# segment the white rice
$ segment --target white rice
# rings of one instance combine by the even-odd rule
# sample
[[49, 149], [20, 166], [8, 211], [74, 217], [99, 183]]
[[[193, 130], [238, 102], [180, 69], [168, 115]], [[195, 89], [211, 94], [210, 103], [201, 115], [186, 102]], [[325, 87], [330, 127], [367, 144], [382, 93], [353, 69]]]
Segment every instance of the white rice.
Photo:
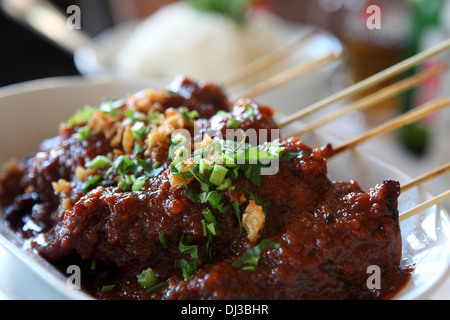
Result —
[[219, 14], [197, 11], [184, 2], [178, 2], [164, 7], [142, 22], [133, 34], [127, 40], [116, 56], [116, 63], [121, 70], [134, 74], [151, 75], [173, 77], [179, 74], [184, 74], [197, 80], [203, 80], [220, 81], [231, 73], [259, 57], [272, 51], [281, 45], [287, 43], [294, 36], [293, 32], [283, 20], [272, 14], [263, 12], [254, 13], [244, 24], [239, 24], [232, 20]]

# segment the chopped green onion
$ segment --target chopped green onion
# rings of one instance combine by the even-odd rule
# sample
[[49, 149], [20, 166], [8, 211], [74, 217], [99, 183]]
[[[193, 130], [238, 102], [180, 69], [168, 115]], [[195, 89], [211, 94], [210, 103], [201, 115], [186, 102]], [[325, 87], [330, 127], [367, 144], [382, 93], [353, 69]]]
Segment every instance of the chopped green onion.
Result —
[[143, 153], [142, 147], [138, 144], [136, 143], [133, 150], [133, 154], [135, 155], [139, 155]]
[[247, 116], [253, 121], [255, 120], [255, 116], [258, 111], [256, 108], [251, 105], [247, 104], [242, 105], [245, 107], [246, 113], [245, 111], [244, 115]]
[[96, 184], [101, 178], [101, 176], [99, 175], [93, 178], [92, 178], [85, 183], [82, 189], [82, 192], [84, 196], [88, 191], [89, 189], [90, 188]]
[[146, 293], [150, 293], [160, 288], [166, 284], [163, 282], [160, 283], [155, 285], [146, 290]]
[[198, 246], [196, 245], [189, 245], [190, 241], [189, 235], [183, 234], [180, 240], [179, 245], [179, 249], [182, 254], [186, 254], [190, 255], [193, 259], [197, 259], [198, 257]]
[[219, 233], [217, 222], [210, 209], [207, 208], [203, 210], [202, 213], [205, 218], [207, 223], [206, 226], [212, 235], [218, 235]]
[[246, 176], [254, 185], [259, 186], [260, 186], [261, 173], [261, 166], [257, 165], [251, 165], [245, 173]]
[[185, 164], [184, 163], [180, 161], [181, 162], [176, 162], [173, 167], [175, 167], [178, 172], [185, 168]]
[[158, 118], [160, 114], [159, 112], [154, 112], [150, 114], [149, 113], [148, 119], [149, 117], [149, 125], [152, 125], [157, 118], [158, 120]]
[[103, 180], [98, 184], [104, 187], [108, 187], [112, 186], [116, 184], [116, 181], [112, 180]]
[[208, 232], [207, 223], [205, 219], [201, 220], [201, 221], [203, 232], [203, 236], [207, 236], [208, 234]]
[[222, 118], [228, 117], [227, 116], [229, 113], [223, 110], [219, 110], [219, 112], [218, 110], [215, 116]]
[[200, 159], [199, 166], [199, 173], [203, 175], [204, 173], [205, 175], [206, 169], [206, 161], [204, 159]]
[[225, 166], [229, 168], [233, 168], [237, 167], [237, 163], [236, 165], [234, 157], [232, 157], [228, 155], [225, 153], [223, 153], [222, 156], [222, 160]]
[[102, 155], [98, 155], [92, 160], [86, 163], [85, 166], [87, 168], [97, 168], [102, 169], [108, 166], [112, 161], [107, 157]]
[[226, 190], [231, 191], [235, 189], [235, 187], [233, 186], [230, 178], [225, 178], [221, 185], [217, 187], [217, 190], [224, 191], [222, 190]]
[[249, 264], [253, 265], [257, 265], [259, 261], [260, 257], [260, 255], [253, 255], [251, 258], [247, 259], [246, 263]]
[[185, 107], [181, 107], [177, 109], [177, 111], [189, 124], [190, 122], [190, 121], [197, 117], [199, 117], [199, 114], [197, 110], [194, 110], [190, 111]]
[[217, 13], [222, 15], [232, 20], [237, 23], [243, 23], [246, 21], [248, 8], [250, 8], [252, 4], [252, 0], [190, 0], [189, 3], [196, 9], [200, 11], [204, 11]]
[[134, 175], [125, 175], [124, 178], [125, 178], [125, 182], [129, 185], [131, 185], [135, 182], [136, 178]]
[[160, 233], [158, 238], [162, 245], [164, 249], [167, 249], [168, 247], [168, 241], [164, 233]]
[[232, 206], [236, 214], [238, 220], [240, 232], [240, 234], [242, 234], [243, 228], [243, 226], [241, 222], [240, 214], [240, 210], [239, 203], [238, 201], [234, 201], [232, 204]]
[[257, 205], [261, 206], [263, 210], [266, 215], [268, 214], [268, 208], [271, 204], [272, 203], [268, 200], [264, 201], [264, 202], [259, 199], [255, 194], [249, 191], [245, 188], [242, 188], [243, 192], [249, 197], [249, 199], [253, 200]]
[[187, 261], [184, 259], [178, 259], [176, 260], [175, 261], [175, 267], [178, 268], [182, 270], [183, 277], [186, 281], [188, 279], [197, 271], [196, 260], [193, 260]]
[[127, 191], [131, 191], [131, 187], [130, 184], [128, 184], [125, 180], [121, 180], [123, 181], [120, 181], [117, 187], [121, 189], [122, 189], [127, 192]]
[[126, 111], [125, 109], [125, 116], [132, 121], [136, 121], [140, 120], [141, 117], [141, 113], [131, 109], [127, 109]]
[[298, 152], [289, 152], [286, 154], [282, 156], [281, 155], [280, 161], [283, 162], [288, 161], [290, 160], [298, 157], [305, 154], [309, 154], [311, 152], [305, 151], [302, 151]]
[[181, 269], [185, 280], [195, 273], [197, 269], [198, 253], [198, 246], [194, 245], [189, 245], [190, 240], [187, 234], [183, 234], [180, 240], [179, 245], [179, 249], [182, 254], [189, 254], [193, 260], [186, 261], [185, 259], [175, 260], [175, 267]]
[[184, 188], [185, 193], [186, 197], [192, 201], [192, 202], [197, 203], [200, 201], [199, 196], [194, 190], [187, 185], [185, 185]]
[[214, 167], [210, 177], [210, 181], [213, 185], [220, 186], [224, 180], [225, 177], [228, 172], [228, 171], [225, 167], [218, 165], [214, 165]]
[[[233, 262], [232, 266], [238, 268], [245, 264], [245, 263], [254, 262], [255, 260], [254, 256], [257, 255], [259, 256], [266, 248], [271, 248], [276, 249], [280, 248], [280, 244], [272, 242], [266, 239], [264, 239], [256, 246], [249, 250], [238, 259], [237, 260]], [[258, 260], [259, 262], [259, 257]]]
[[132, 191], [140, 191], [145, 184], [148, 178], [146, 176], [142, 176], [136, 179], [135, 179], [132, 185]]
[[127, 172], [128, 171], [135, 172], [137, 168], [136, 164], [131, 160], [127, 157], [122, 155], [115, 160], [113, 164], [108, 170], [106, 173], [106, 176], [114, 170], [117, 170], [118, 174], [124, 176]]
[[87, 105], [83, 108], [83, 109], [76, 112], [73, 116], [69, 118], [68, 123], [69, 125], [74, 126], [82, 124], [86, 124], [97, 110], [97, 109], [91, 106]]
[[117, 110], [123, 105], [123, 101], [121, 100], [108, 100], [104, 102], [99, 106], [99, 110], [106, 114], [107, 114], [112, 117], [116, 117], [117, 115]]
[[170, 89], [166, 89], [165, 92], [170, 95], [178, 95], [179, 93], [175, 91]]
[[77, 139], [81, 141], [84, 140], [88, 139], [90, 136], [90, 130], [88, 126], [82, 126], [84, 127], [80, 127], [77, 131], [77, 133], [76, 135]]
[[143, 140], [147, 132], [147, 128], [145, 124], [145, 123], [138, 121], [132, 126], [131, 131], [133, 138], [138, 141]]
[[253, 271], [257, 268], [254, 266], [244, 266], [246, 267], [242, 267], [242, 270], [251, 271]]
[[199, 195], [199, 201], [202, 203], [209, 203], [213, 209], [215, 209], [222, 213], [226, 212], [229, 208], [229, 206], [224, 205], [223, 201], [224, 199], [224, 194], [216, 191], [210, 191], [208, 192], [204, 192]]
[[232, 129], [236, 129], [239, 128], [239, 123], [234, 117], [230, 119], [229, 119], [226, 124], [227, 127]]
[[111, 284], [113, 285], [106, 285], [101, 288], [100, 292], [104, 292], [111, 291], [115, 286], [115, 284]]
[[142, 169], [147, 177], [151, 177], [159, 175], [163, 170], [162, 166], [161, 168], [159, 162], [157, 162], [152, 166], [151, 164], [140, 158], [136, 158], [136, 161], [140, 168], [139, 170]]
[[179, 260], [175, 260], [175, 267], [182, 269], [183, 276], [185, 280], [195, 273], [197, 269], [198, 253], [198, 245], [189, 245], [190, 241], [189, 235], [183, 234], [180, 240], [179, 245], [179, 249], [182, 254], [189, 254], [193, 260], [187, 261], [183, 259]]
[[151, 268], [148, 268], [144, 270], [138, 275], [137, 276], [137, 280], [140, 286], [144, 288], [149, 288], [155, 285], [159, 280], [155, 273], [154, 272]]

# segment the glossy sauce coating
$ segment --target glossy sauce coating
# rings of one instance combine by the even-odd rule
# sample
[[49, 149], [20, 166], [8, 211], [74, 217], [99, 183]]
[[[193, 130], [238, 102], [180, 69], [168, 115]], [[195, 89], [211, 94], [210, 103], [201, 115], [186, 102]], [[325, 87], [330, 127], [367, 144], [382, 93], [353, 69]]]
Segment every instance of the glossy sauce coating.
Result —
[[[238, 202], [241, 216], [249, 202], [249, 193], [265, 204], [265, 223], [258, 240], [266, 239], [278, 244], [279, 248], [266, 248], [261, 252], [257, 265], [251, 269], [233, 266], [233, 262], [258, 244], [250, 241], [245, 230], [241, 231], [240, 222], [234, 209], [230, 208], [223, 213], [211, 208], [220, 231], [209, 243], [202, 224], [207, 203], [194, 203], [184, 188], [173, 188], [170, 182], [169, 143], [161, 143], [149, 154], [139, 156], [149, 163], [161, 162], [161, 173], [149, 178], [139, 192], [127, 192], [116, 186], [98, 186], [83, 194], [83, 184], [75, 178], [75, 168], [100, 155], [114, 152], [114, 148], [101, 132], [83, 141], [76, 139], [74, 129], [62, 126], [58, 137], [44, 143], [38, 153], [22, 159], [17, 169], [2, 179], [3, 191], [1, 200], [5, 215], [11, 226], [25, 238], [31, 239], [37, 252], [59, 267], [75, 263], [83, 267], [84, 288], [100, 299], [384, 299], [393, 297], [407, 282], [410, 270], [400, 268], [402, 246], [397, 206], [400, 189], [397, 181], [385, 181], [364, 193], [356, 182], [331, 182], [327, 176], [326, 157], [331, 147], [312, 149], [297, 138], [277, 141], [284, 154], [297, 153], [296, 157], [281, 163], [277, 175], [261, 176], [260, 187], [243, 177], [234, 182], [235, 189], [223, 192], [226, 203]], [[205, 83], [196, 83], [186, 78], [179, 78], [168, 87], [171, 93], [161, 108], [187, 107], [198, 111], [205, 130], [212, 134], [223, 134], [232, 117], [241, 129], [277, 129], [272, 110], [251, 100], [241, 100], [229, 107], [225, 96], [218, 86]], [[190, 260], [189, 254], [180, 252], [180, 238], [187, 236], [198, 251], [197, 271], [185, 280], [176, 260]], [[138, 274], [150, 267], [163, 285], [149, 293], [136, 281]], [[367, 289], [367, 267], [377, 265], [382, 272], [382, 288]], [[65, 178], [70, 184], [67, 193], [56, 195], [51, 183]], [[201, 193], [200, 186], [195, 180], [188, 185], [197, 193]], [[167, 247], [162, 246], [160, 234], [165, 235]], [[215, 115], [218, 110], [230, 111], [224, 116]], [[114, 289], [106, 291], [101, 288], [112, 284]]]

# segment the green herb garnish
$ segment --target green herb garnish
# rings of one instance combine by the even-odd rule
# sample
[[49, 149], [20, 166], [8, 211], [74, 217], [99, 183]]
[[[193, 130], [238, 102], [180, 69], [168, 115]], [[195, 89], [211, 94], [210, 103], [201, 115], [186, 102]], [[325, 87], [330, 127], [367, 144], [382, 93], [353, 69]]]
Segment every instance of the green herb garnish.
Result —
[[110, 99], [105, 101], [99, 106], [99, 110], [108, 115], [112, 117], [116, 117], [117, 115], [117, 113], [118, 109], [125, 103], [121, 100], [116, 100]]
[[190, 245], [190, 240], [189, 235], [183, 234], [180, 240], [179, 245], [179, 249], [182, 254], [187, 254], [191, 256], [192, 260], [188, 261], [184, 259], [175, 260], [175, 267], [181, 269], [185, 280], [191, 276], [197, 271], [198, 253], [198, 245]]
[[181, 237], [179, 244], [179, 249], [182, 254], [186, 254], [190, 255], [193, 259], [198, 259], [198, 246], [196, 245], [189, 245], [190, 241], [191, 241], [188, 235], [187, 234], [183, 234]]
[[165, 284], [164, 282], [158, 283], [159, 279], [151, 268], [147, 268], [140, 273], [142, 274], [137, 275], [138, 282], [146, 291], [148, 293], [152, 292], [160, 288]]
[[149, 123], [149, 125], [152, 125], [157, 118], [158, 120], [158, 118], [160, 114], [160, 113], [156, 111], [157, 112], [154, 112], [148, 115]]
[[185, 107], [181, 107], [175, 110], [189, 123], [196, 118], [199, 117], [199, 114], [197, 110], [195, 110], [189, 111], [189, 109]]
[[73, 116], [69, 118], [68, 123], [68, 124], [72, 126], [83, 125], [87, 123], [88, 123], [92, 116], [97, 110], [97, 109], [91, 106], [87, 105], [84, 108], [76, 112]]
[[88, 126], [85, 126], [78, 128], [76, 136], [79, 141], [80, 139], [80, 141], [88, 139], [90, 136], [90, 130]]
[[203, 11], [219, 13], [239, 23], [241, 23], [245, 21], [247, 15], [247, 11], [251, 6], [253, 2], [252, 0], [189, 0], [195, 9]]
[[214, 165], [209, 181], [214, 185], [216, 186], [220, 186], [223, 182], [228, 171], [225, 167], [218, 165]]
[[311, 152], [305, 151], [302, 151], [298, 152], [288, 152], [287, 154], [283, 155], [280, 157], [280, 161], [283, 162], [291, 160], [305, 154], [309, 154]]
[[214, 236], [218, 235], [220, 232], [218, 227], [217, 222], [210, 209], [207, 208], [203, 210], [202, 213], [206, 220], [206, 227], [209, 233]]
[[162, 245], [164, 249], [167, 249], [168, 247], [168, 241], [164, 233], [160, 233], [158, 238]]
[[256, 114], [259, 112], [258, 109], [249, 104], [245, 104], [243, 105], [246, 111], [244, 114], [244, 115], [249, 117], [253, 122], [255, 119]]
[[105, 292], [113, 290], [113, 289], [115, 286], [115, 284], [111, 284], [113, 285], [106, 285], [101, 288], [100, 292]]
[[137, 178], [133, 181], [131, 190], [134, 191], [140, 191], [142, 189], [146, 182], [148, 178], [145, 176], [140, 176], [142, 177]]
[[164, 286], [166, 284], [163, 282], [160, 283], [155, 285], [151, 287], [146, 290], [147, 293], [150, 293]]
[[126, 175], [128, 171], [134, 172], [137, 168], [136, 164], [126, 156], [120, 155], [121, 156], [117, 157], [113, 164], [108, 170], [106, 173], [106, 175], [110, 174], [113, 170], [117, 170], [117, 173], [122, 176]]
[[85, 166], [87, 168], [96, 168], [103, 169], [110, 165], [112, 161], [107, 157], [102, 155], [98, 155], [92, 160], [86, 163]]
[[144, 288], [149, 288], [153, 286], [160, 281], [159, 280], [159, 279], [151, 268], [148, 268], [144, 270], [138, 275], [137, 276], [137, 280], [140, 286]]
[[262, 201], [253, 193], [249, 191], [245, 188], [242, 188], [242, 189], [246, 195], [250, 199], [254, 201], [257, 205], [261, 206], [263, 210], [266, 215], [268, 214], [268, 208], [271, 204], [271, 202], [267, 200], [266, 201]]
[[196, 273], [197, 269], [196, 262], [196, 260], [190, 260], [188, 261], [184, 259], [178, 259], [176, 260], [175, 261], [175, 267], [182, 270], [183, 277], [185, 280], [189, 279], [192, 275]]
[[144, 122], [137, 121], [133, 126], [132, 125], [131, 131], [133, 138], [137, 141], [143, 140], [144, 139], [147, 132], [147, 128]]
[[98, 175], [93, 178], [89, 179], [84, 185], [82, 189], [82, 194], [84, 195], [88, 192], [91, 187], [96, 185], [97, 183], [101, 178], [101, 177], [102, 176]]
[[141, 115], [143, 115], [139, 112], [131, 109], [126, 109], [125, 112], [124, 111], [126, 117], [132, 121], [137, 121], [141, 119]]
[[234, 117], [230, 119], [229, 119], [226, 124], [227, 127], [232, 129], [236, 129], [239, 128], [239, 123]]
[[241, 222], [240, 213], [240, 209], [238, 201], [234, 201], [232, 204], [232, 206], [235, 212], [236, 216], [238, 220], [240, 233], [239, 234], [241, 235], [243, 230], [243, 226]]
[[280, 244], [272, 242], [266, 239], [264, 239], [256, 246], [249, 250], [238, 259], [237, 260], [233, 262], [232, 266], [237, 268], [241, 267], [245, 264], [257, 264], [259, 260], [259, 257], [263, 251], [267, 248], [271, 248], [276, 249], [280, 248]]

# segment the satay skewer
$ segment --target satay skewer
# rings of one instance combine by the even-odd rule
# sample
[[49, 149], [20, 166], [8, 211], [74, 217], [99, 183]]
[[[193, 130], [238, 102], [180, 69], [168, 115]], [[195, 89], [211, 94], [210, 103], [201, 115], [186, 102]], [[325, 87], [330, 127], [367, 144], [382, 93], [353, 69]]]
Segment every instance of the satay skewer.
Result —
[[431, 199], [424, 202], [406, 211], [399, 215], [399, 220], [400, 222], [417, 214], [421, 212], [450, 198], [450, 190], [448, 190], [436, 196]]
[[404, 192], [422, 184], [423, 183], [442, 175], [450, 171], [450, 162], [447, 163], [422, 175], [409, 182], [402, 185], [401, 188], [401, 192]]
[[280, 128], [284, 127], [322, 108], [345, 98], [347, 98], [362, 92], [375, 86], [421, 63], [430, 57], [440, 53], [450, 48], [450, 39], [448, 39], [427, 50], [421, 52], [390, 67], [374, 75], [369, 77], [342, 90], [303, 109], [298, 111], [282, 120], [277, 124]]
[[447, 66], [443, 64], [437, 66], [393, 84], [378, 91], [362, 98], [337, 111], [318, 119], [308, 123], [299, 130], [291, 135], [299, 136], [316, 129], [324, 125], [348, 114], [355, 111], [368, 109], [388, 99], [392, 98], [413, 87], [427, 80], [445, 70], [446, 70]]
[[243, 67], [227, 77], [221, 82], [222, 86], [226, 87], [230, 87], [235, 86], [240, 83], [244, 81], [277, 62], [281, 61], [294, 52], [298, 48], [305, 44], [315, 36], [320, 31], [318, 29], [314, 29], [296, 38], [292, 41], [281, 47], [257, 59]]
[[430, 114], [446, 107], [450, 105], [450, 98], [444, 98], [442, 99], [437, 99], [419, 106], [408, 112], [400, 115], [393, 119], [383, 124], [378, 126], [359, 136], [333, 149], [333, 153], [330, 155], [332, 156], [349, 149], [353, 148], [357, 145], [362, 143], [369, 139], [382, 134], [392, 131], [401, 127], [405, 125], [416, 121]]
[[300, 64], [281, 72], [250, 88], [234, 96], [231, 100], [236, 100], [240, 97], [252, 98], [263, 93], [267, 92], [291, 81], [295, 79], [305, 75], [320, 67], [332, 62], [338, 60], [343, 57], [343, 53], [339, 54], [332, 53], [325, 56], [309, 62]]

